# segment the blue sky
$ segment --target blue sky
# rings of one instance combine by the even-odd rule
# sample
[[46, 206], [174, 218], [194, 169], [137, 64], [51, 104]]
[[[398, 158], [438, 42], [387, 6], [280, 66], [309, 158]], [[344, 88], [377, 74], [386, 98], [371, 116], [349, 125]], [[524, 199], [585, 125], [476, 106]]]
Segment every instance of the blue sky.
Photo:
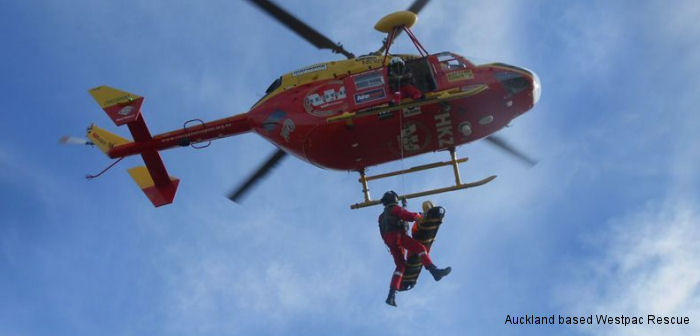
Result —
[[[239, 206], [223, 196], [275, 148], [254, 133], [217, 141], [205, 150], [177, 149], [161, 154], [170, 172], [182, 180], [175, 203], [155, 210], [124, 171], [141, 162], [131, 157], [97, 180], [87, 181], [82, 176], [99, 171], [110, 162], [96, 149], [57, 146], [57, 139], [64, 134], [82, 135], [92, 121], [121, 134], [86, 92], [103, 83], [146, 96], [144, 115], [153, 134], [169, 131], [191, 118], [211, 120], [246, 111], [276, 76], [303, 66], [340, 57], [314, 48], [246, 2], [132, 1], [111, 2], [38, 0], [22, 2], [0, 1], [0, 93], [3, 98], [0, 151], [0, 335], [283, 335], [287, 334], [334, 335], [492, 334], [497, 335], [694, 335], [700, 333], [700, 172], [700, 120], [697, 103], [700, 92], [700, 7], [695, 1], [567, 1], [432, 1], [423, 11], [414, 31], [429, 52], [448, 51], [526, 67], [538, 73], [544, 90], [539, 105], [499, 133], [541, 162], [530, 170], [483, 142], [460, 147], [459, 153], [471, 159], [461, 170], [465, 180], [500, 175], [494, 182], [480, 188], [432, 197], [449, 212], [431, 254], [438, 265], [454, 267], [451, 275], [438, 283], [423, 277], [415, 289], [398, 295], [398, 310], [383, 304], [393, 266], [375, 226], [378, 209], [348, 210], [361, 196], [356, 174], [322, 170], [295, 159], [288, 159]], [[401, 1], [286, 1], [282, 6], [357, 54], [378, 49], [382, 35], [371, 28], [379, 17], [410, 5]], [[577, 315], [604, 314], [690, 316], [690, 327], [504, 326], [507, 314]], [[375, 196], [388, 189], [406, 192], [441, 186], [452, 180], [448, 169], [371, 184]], [[376, 173], [446, 158], [442, 152], [374, 168]], [[396, 50], [411, 51], [404, 35]]]

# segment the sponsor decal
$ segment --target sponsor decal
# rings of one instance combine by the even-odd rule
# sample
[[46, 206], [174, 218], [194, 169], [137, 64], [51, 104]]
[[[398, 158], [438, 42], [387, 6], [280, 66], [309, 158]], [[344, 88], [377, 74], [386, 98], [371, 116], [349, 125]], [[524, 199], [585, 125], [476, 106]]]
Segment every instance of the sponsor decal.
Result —
[[299, 69], [293, 72], [292, 71], [292, 76], [295, 77], [310, 73], [320, 71], [328, 69], [327, 68], [326, 64], [317, 64], [319, 65], [314, 65]]
[[383, 87], [382, 88], [376, 89], [356, 94], [355, 94], [354, 98], [356, 104], [362, 104], [381, 99], [385, 97], [386, 95]]
[[91, 130], [90, 131], [89, 136], [93, 142], [97, 142], [102, 145], [104, 146], [108, 146], [113, 147], [113, 144], [109, 143], [107, 140], [102, 138], [98, 133]]
[[438, 144], [438, 148], [443, 148], [447, 146], [454, 146], [454, 140], [452, 128], [452, 124], [449, 112], [443, 112], [443, 113], [435, 115], [434, 118], [436, 122], [435, 126], [437, 134]]
[[356, 88], [358, 91], [374, 87], [383, 86], [384, 82], [383, 74], [381, 70], [371, 72], [353, 76], [353, 80]]
[[119, 115], [124, 116], [130, 115], [133, 112], [134, 108], [134, 107], [130, 105], [126, 105], [128, 106], [125, 106], [121, 109], [118, 112]]
[[286, 112], [279, 109], [277, 109], [269, 115], [262, 124], [262, 126], [266, 131], [270, 132], [274, 130], [277, 126], [278, 125], [280, 120], [285, 117], [287, 113]]
[[457, 71], [451, 72], [447, 74], [447, 80], [451, 82], [472, 79], [474, 78], [473, 74], [471, 70], [461, 70]]
[[407, 107], [403, 109], [403, 113], [404, 117], [409, 117], [413, 116], [418, 115], [421, 113], [421, 107], [419, 106], [413, 106], [411, 107]]
[[347, 108], [346, 96], [346, 89], [341, 80], [336, 80], [321, 85], [309, 90], [304, 101], [304, 107], [307, 112], [308, 113], [318, 117], [323, 117], [338, 113]]
[[365, 55], [367, 56], [361, 56], [355, 59], [365, 65], [379, 65], [382, 63], [383, 57], [374, 56], [370, 55]]
[[293, 121], [288, 118], [284, 120], [280, 134], [285, 140], [287, 142], [289, 142], [289, 138], [291, 133], [295, 130], [295, 125]]
[[395, 112], [391, 111], [383, 110], [385, 111], [380, 111], [377, 116], [378, 116], [378, 120], [387, 120], [393, 118]]

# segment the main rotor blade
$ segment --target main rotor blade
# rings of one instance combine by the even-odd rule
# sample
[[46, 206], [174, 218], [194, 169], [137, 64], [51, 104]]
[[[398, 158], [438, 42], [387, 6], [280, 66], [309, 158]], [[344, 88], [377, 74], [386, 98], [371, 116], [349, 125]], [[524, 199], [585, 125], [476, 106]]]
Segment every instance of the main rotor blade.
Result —
[[413, 2], [413, 3], [408, 9], [408, 11], [410, 11], [416, 14], [418, 14], [422, 9], [428, 2], [430, 0], [417, 0]]
[[271, 169], [277, 165], [282, 158], [286, 156], [287, 153], [280, 149], [279, 149], [271, 155], [248, 179], [233, 192], [228, 195], [228, 198], [233, 201], [238, 203], [245, 195], [252, 187], [269, 173]]
[[254, 4], [271, 16], [308, 41], [319, 49], [329, 49], [336, 53], [342, 54], [351, 59], [356, 56], [343, 48], [341, 44], [332, 42], [331, 40], [292, 15], [271, 1], [267, 0], [247, 0]]
[[[408, 11], [410, 11], [416, 14], [418, 14], [425, 6], [429, 1], [430, 0], [415, 0], [408, 9]], [[387, 46], [391, 44], [403, 31], [404, 30], [398, 30], [391, 41], [389, 41], [385, 39], [384, 43], [380, 49], [375, 52], [376, 54], [380, 54], [384, 52], [386, 50]]]
[[506, 142], [500, 137], [492, 135], [484, 138], [492, 144], [509, 153], [519, 159], [530, 167], [533, 167], [537, 162], [537, 161], [529, 157], [517, 150]]

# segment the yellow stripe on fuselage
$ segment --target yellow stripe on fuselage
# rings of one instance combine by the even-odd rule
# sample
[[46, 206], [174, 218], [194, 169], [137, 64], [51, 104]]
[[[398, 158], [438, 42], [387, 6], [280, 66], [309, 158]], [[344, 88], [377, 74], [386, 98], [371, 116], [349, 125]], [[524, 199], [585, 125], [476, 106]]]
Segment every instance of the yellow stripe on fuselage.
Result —
[[[349, 75], [360, 73], [368, 70], [380, 68], [384, 65], [388, 65], [392, 55], [386, 58], [386, 63], [383, 64], [384, 56], [366, 55], [351, 59], [327, 62], [314, 64], [283, 75], [281, 85], [261, 99], [254, 107], [256, 107], [272, 97], [291, 88], [307, 84], [318, 81], [343, 78]], [[406, 60], [420, 57], [415, 55], [394, 55], [401, 57]]]

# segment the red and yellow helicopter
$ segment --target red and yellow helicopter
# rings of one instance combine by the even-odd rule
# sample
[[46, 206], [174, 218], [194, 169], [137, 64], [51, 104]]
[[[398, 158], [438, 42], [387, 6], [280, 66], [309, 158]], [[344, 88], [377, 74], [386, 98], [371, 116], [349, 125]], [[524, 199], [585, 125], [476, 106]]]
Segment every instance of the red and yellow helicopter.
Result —
[[[357, 57], [268, 0], [248, 0], [318, 48], [345, 55], [347, 59], [314, 64], [280, 76], [270, 85], [265, 94], [248, 112], [208, 122], [197, 119], [185, 122], [184, 128], [153, 136], [147, 127], [141, 109], [144, 97], [105, 86], [90, 89], [90, 93], [117, 126], [126, 125], [133, 136], [132, 141], [93, 125], [87, 129], [87, 140], [64, 136], [62, 142], [94, 144], [111, 158], [118, 159], [108, 169], [125, 157], [140, 154], [146, 165], [129, 169], [130, 175], [156, 207], [173, 202], [179, 180], [169, 175], [158, 152], [175, 147], [202, 147], [212, 140], [253, 131], [276, 145], [278, 150], [228, 197], [236, 202], [288, 153], [321, 168], [359, 172], [364, 198], [362, 202], [351, 205], [352, 209], [379, 204], [369, 194], [368, 181], [444, 166], [452, 166], [456, 183], [448, 187], [402, 195], [403, 199], [418, 197], [477, 186], [491, 181], [495, 176], [469, 183], [462, 183], [457, 164], [467, 161], [456, 157], [455, 147], [484, 138], [531, 164], [533, 161], [491, 135], [534, 106], [540, 95], [540, 83], [534, 72], [518, 67], [501, 63], [475, 64], [465, 57], [449, 52], [429, 54], [410, 30], [427, 0], [416, 0], [409, 9], [387, 15], [374, 28], [388, 35], [377, 52]], [[366, 176], [365, 168], [412, 156], [443, 150], [450, 152], [449, 160], [373, 176]], [[414, 84], [424, 95], [419, 99], [398, 97], [390, 85], [388, 66], [392, 57], [399, 57], [413, 76]], [[419, 51], [416, 55], [393, 55], [389, 52], [394, 39], [404, 31]]]

